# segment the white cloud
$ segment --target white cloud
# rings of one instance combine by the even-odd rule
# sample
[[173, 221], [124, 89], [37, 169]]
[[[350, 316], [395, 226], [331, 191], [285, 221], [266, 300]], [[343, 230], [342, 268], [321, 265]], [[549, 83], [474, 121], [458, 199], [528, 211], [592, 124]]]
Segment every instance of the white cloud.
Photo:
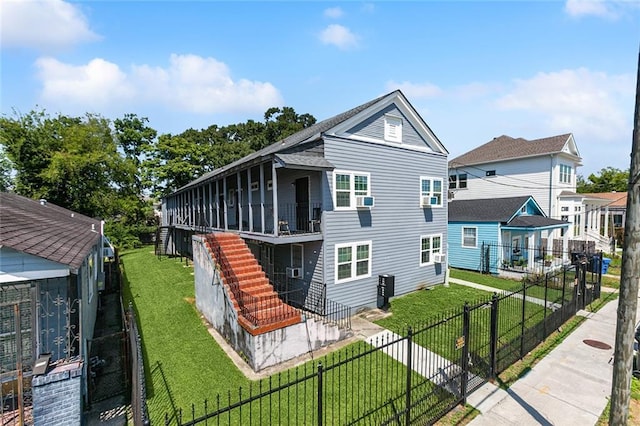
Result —
[[341, 25], [335, 24], [331, 24], [320, 33], [319, 39], [323, 44], [334, 45], [342, 50], [346, 50], [350, 48], [357, 47], [358, 43], [358, 37], [347, 28]]
[[567, 0], [565, 4], [565, 12], [572, 17], [593, 16], [614, 20], [619, 18], [627, 13], [632, 9], [637, 9], [640, 7], [640, 3], [636, 0]]
[[41, 58], [36, 61], [36, 66], [39, 71], [39, 77], [43, 83], [41, 97], [44, 101], [56, 104], [63, 102], [75, 105], [85, 105], [91, 109], [104, 106], [116, 101], [129, 100], [134, 96], [134, 88], [128, 83], [126, 74], [121, 71], [117, 65], [98, 58], [91, 61], [85, 65], [76, 66], [63, 63], [53, 58]]
[[573, 70], [565, 70], [547, 73], [540, 73], [527, 80], [516, 80], [513, 89], [495, 102], [498, 108], [505, 110], [519, 110], [533, 112], [542, 116], [548, 129], [553, 132], [576, 132], [605, 141], [614, 141], [629, 134], [629, 114], [625, 108], [631, 108], [634, 89], [634, 80], [631, 75], [610, 75], [600, 72], [593, 72], [584, 68]]
[[267, 108], [282, 104], [282, 99], [279, 92], [271, 83], [254, 81], [243, 79], [234, 81], [231, 76], [227, 65], [212, 58], [205, 58], [194, 55], [180, 55], [172, 54], [170, 58], [170, 64], [168, 68], [151, 67], [147, 65], [133, 66], [132, 79], [136, 81], [136, 86], [142, 89], [143, 97], [177, 107], [181, 110], [197, 113], [213, 113], [239, 111], [263, 111]]
[[332, 7], [334, 8], [329, 8], [324, 10], [324, 16], [330, 18], [336, 19], [341, 18], [344, 14], [343, 10], [339, 7]]
[[87, 19], [78, 7], [60, 0], [41, 0], [37, 1], [25, 0], [2, 0], [1, 27], [2, 47], [19, 47], [34, 48], [44, 51], [63, 48], [80, 43], [94, 41], [100, 38], [89, 27]]
[[413, 83], [406, 81], [402, 82], [388, 81], [385, 85], [387, 91], [400, 90], [410, 99], [416, 99], [433, 98], [442, 95], [443, 91], [437, 86], [431, 83]]
[[70, 65], [51, 58], [41, 58], [36, 63], [43, 86], [41, 95], [43, 102], [57, 106], [75, 105], [91, 109], [116, 107], [124, 101], [129, 105], [149, 105], [160, 106], [169, 110], [203, 114], [237, 112], [261, 112], [270, 107], [282, 105], [281, 95], [271, 83], [255, 81], [245, 79], [233, 80], [227, 65], [212, 58], [205, 58], [194, 55], [182, 55], [172, 54], [167, 68], [147, 65], [133, 65], [128, 72], [122, 70], [118, 65], [102, 59], [94, 59], [85, 65]]

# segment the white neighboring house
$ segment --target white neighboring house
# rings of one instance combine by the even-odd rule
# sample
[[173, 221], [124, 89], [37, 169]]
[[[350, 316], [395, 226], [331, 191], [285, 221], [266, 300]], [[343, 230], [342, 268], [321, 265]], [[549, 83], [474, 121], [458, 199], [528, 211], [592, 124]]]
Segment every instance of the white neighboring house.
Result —
[[569, 133], [540, 139], [530, 140], [502, 135], [468, 152], [449, 161], [449, 189], [450, 199], [462, 200], [522, 196], [533, 196], [549, 218], [564, 220], [571, 224], [567, 231], [556, 230], [553, 237], [558, 238], [567, 232], [572, 239], [595, 240], [599, 249], [608, 250], [608, 241], [599, 238], [600, 208], [607, 202], [599, 198], [576, 193], [576, 169], [583, 164], [573, 135]]

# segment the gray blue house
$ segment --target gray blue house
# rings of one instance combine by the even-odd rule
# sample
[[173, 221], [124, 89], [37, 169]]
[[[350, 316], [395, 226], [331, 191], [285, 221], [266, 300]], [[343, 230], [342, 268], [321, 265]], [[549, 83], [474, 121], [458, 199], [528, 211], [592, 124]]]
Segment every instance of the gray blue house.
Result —
[[163, 252], [191, 254], [191, 235], [219, 232], [235, 233], [244, 240], [276, 290], [304, 289], [307, 300], [331, 300], [354, 308], [376, 306], [380, 276], [392, 276], [395, 283], [395, 296], [444, 282], [447, 232], [447, 150], [401, 92], [395, 91], [316, 124], [233, 163], [204, 175], [166, 197], [162, 201], [162, 231], [159, 243]]
[[[568, 230], [569, 222], [548, 218], [532, 196], [518, 196], [505, 198], [462, 200], [451, 200], [448, 206], [448, 239], [449, 263], [451, 267], [485, 272], [494, 274], [518, 271], [523, 272], [539, 271], [556, 266], [566, 261]], [[563, 245], [555, 248], [551, 236], [556, 228], [563, 231]]]
[[[0, 192], [0, 319], [0, 360], [3, 401], [3, 412], [9, 412], [20, 397], [24, 400], [23, 408], [32, 403], [34, 424], [82, 424], [83, 401], [87, 403], [90, 384], [89, 357], [98, 308], [99, 289], [104, 280], [104, 271], [102, 222], [49, 203], [44, 200], [37, 201], [11, 193]], [[20, 395], [20, 376], [25, 383], [23, 395]]]

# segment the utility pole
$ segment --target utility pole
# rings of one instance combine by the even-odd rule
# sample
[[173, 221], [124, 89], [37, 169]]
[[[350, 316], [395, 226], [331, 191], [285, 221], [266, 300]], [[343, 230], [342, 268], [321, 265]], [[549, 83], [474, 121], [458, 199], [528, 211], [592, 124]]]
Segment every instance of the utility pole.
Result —
[[636, 96], [628, 193], [623, 250], [622, 266], [616, 333], [611, 400], [611, 408], [609, 422], [610, 426], [626, 425], [628, 417], [633, 361], [634, 331], [638, 297], [638, 289], [640, 281], [640, 114], [640, 52], [639, 50], [638, 62]]

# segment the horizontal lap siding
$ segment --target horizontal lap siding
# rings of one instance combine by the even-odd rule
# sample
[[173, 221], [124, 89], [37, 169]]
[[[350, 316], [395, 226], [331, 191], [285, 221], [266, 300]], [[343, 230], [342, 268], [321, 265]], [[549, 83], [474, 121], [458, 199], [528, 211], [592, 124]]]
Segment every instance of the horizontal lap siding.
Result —
[[384, 133], [385, 114], [402, 118], [402, 145], [425, 147], [425, 142], [410, 122], [395, 105], [390, 105], [377, 114], [364, 121], [360, 124], [350, 129], [348, 133], [355, 134], [359, 136], [375, 139], [380, 139]]
[[[482, 243], [487, 242], [496, 243], [498, 240], [498, 223], [468, 222], [450, 222], [448, 227], [449, 263], [450, 267], [480, 271], [482, 264], [481, 253]], [[477, 227], [477, 246], [474, 248], [462, 247], [462, 227]]]
[[[548, 215], [550, 191], [551, 160], [549, 156], [523, 159], [484, 164], [453, 169], [448, 172], [452, 174], [467, 173], [468, 188], [455, 190], [455, 199], [465, 200], [470, 199], [487, 199], [520, 196], [532, 196]], [[487, 170], [495, 170], [496, 175], [492, 177], [485, 177]], [[558, 184], [557, 180], [553, 180], [554, 185]]]
[[[434, 265], [420, 266], [420, 235], [442, 234], [443, 253], [446, 249], [447, 216], [445, 191], [444, 208], [420, 208], [420, 176], [446, 177], [447, 164], [445, 156], [414, 151], [372, 143], [327, 139], [325, 143], [325, 154], [328, 161], [335, 165], [336, 169], [370, 173], [371, 195], [375, 197], [375, 206], [370, 210], [333, 211], [332, 189], [333, 183], [333, 172], [326, 172], [324, 200], [326, 207], [324, 222], [325, 250], [325, 280], [327, 284], [327, 298], [353, 306], [376, 305], [378, 275], [383, 274], [395, 275], [396, 296], [422, 287], [444, 282], [444, 267]], [[371, 277], [335, 285], [335, 244], [372, 240], [372, 254]]]

